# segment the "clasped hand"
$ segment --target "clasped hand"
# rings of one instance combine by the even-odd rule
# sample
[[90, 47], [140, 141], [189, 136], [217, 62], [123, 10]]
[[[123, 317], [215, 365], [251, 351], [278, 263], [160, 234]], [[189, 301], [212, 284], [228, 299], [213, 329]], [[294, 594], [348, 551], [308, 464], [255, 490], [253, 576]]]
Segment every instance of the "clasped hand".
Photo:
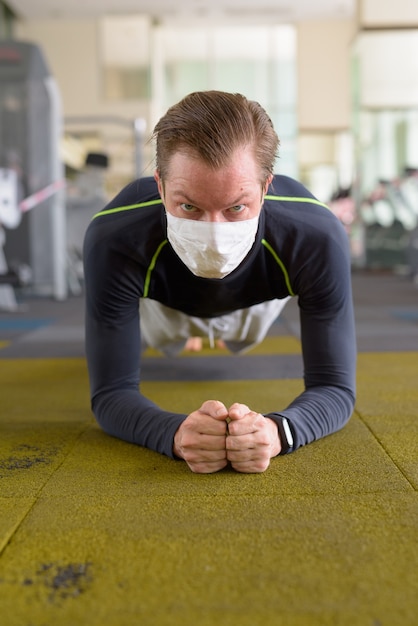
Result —
[[220, 470], [226, 466], [229, 462], [236, 471], [247, 473], [257, 473], [265, 471], [270, 463], [270, 459], [280, 453], [281, 447], [277, 426], [273, 420], [251, 410], [244, 404], [234, 403], [228, 410], [221, 401], [210, 400], [203, 403], [200, 408], [188, 415], [175, 434], [173, 451], [175, 455], [185, 460], [192, 471], [198, 473], [212, 473]]

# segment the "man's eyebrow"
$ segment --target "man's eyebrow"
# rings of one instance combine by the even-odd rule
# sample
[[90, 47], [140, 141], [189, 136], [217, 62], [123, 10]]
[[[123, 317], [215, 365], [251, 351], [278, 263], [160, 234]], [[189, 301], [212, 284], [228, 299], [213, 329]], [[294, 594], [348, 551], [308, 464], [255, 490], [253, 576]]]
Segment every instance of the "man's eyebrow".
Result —
[[194, 205], [195, 206], [196, 204], [192, 198], [187, 195], [187, 193], [179, 190], [180, 191], [174, 191], [172, 195], [177, 198], [180, 198], [185, 201], [185, 203]]
[[[173, 191], [172, 195], [176, 198], [181, 198], [187, 204], [198, 207], [198, 203], [195, 202], [192, 198], [187, 195], [187, 192], [180, 191]], [[241, 204], [242, 200], [248, 198], [248, 192], [244, 191], [236, 200], [232, 202], [227, 204], [228, 207], [232, 207]]]

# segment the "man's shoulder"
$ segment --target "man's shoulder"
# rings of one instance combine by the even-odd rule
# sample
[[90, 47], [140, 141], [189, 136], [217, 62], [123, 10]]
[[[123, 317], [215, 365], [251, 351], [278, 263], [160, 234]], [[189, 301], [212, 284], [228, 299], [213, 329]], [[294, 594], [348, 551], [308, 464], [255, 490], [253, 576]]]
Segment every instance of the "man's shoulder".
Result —
[[319, 200], [300, 182], [287, 176], [276, 175], [273, 180], [265, 199], [264, 206], [267, 226], [279, 236], [285, 237], [297, 232], [299, 238], [304, 237], [312, 241], [319, 237], [335, 237], [340, 231], [344, 230], [340, 222], [330, 209], [327, 204]]
[[126, 242], [137, 237], [140, 231], [143, 241], [152, 241], [156, 236], [159, 241], [164, 235], [162, 218], [163, 210], [163, 205], [154, 179], [149, 177], [136, 180], [128, 184], [100, 211], [94, 215], [87, 229], [85, 241], [94, 244], [95, 240], [111, 239], [115, 240], [122, 239]]
[[152, 222], [160, 219], [163, 205], [156, 183], [153, 178], [148, 177], [135, 180], [127, 185], [97, 213], [93, 216], [92, 225], [112, 228], [116, 221], [122, 229], [124, 225], [128, 228], [130, 224], [140, 222]]
[[267, 199], [269, 199], [287, 202], [295, 201], [295, 202], [304, 200], [326, 206], [326, 205], [317, 199], [300, 181], [285, 175], [280, 175], [276, 174], [268, 190]]
[[104, 210], [115, 209], [121, 206], [121, 208], [134, 205], [138, 205], [155, 200], [160, 200], [158, 189], [155, 179], [152, 177], [143, 177], [135, 180], [126, 185], [107, 205]]
[[277, 219], [297, 222], [301, 221], [318, 225], [323, 222], [339, 222], [328, 205], [314, 196], [303, 184], [295, 179], [282, 175], [276, 175], [273, 180], [265, 197], [264, 205], [266, 209], [266, 213]]

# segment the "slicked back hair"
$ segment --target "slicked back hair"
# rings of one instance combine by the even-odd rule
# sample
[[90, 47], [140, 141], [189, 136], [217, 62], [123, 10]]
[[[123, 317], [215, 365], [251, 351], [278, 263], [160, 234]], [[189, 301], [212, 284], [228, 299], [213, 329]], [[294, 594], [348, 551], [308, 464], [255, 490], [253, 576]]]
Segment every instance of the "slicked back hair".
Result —
[[260, 182], [263, 186], [269, 175], [273, 173], [275, 162], [278, 155], [279, 140], [269, 116], [259, 103], [249, 100], [242, 95], [213, 90], [211, 91], [193, 92], [171, 107], [155, 126], [153, 136], [156, 143], [156, 167], [163, 182], [167, 179], [171, 157], [176, 153], [182, 151], [189, 152], [201, 159], [209, 166], [216, 170], [230, 163], [233, 154], [238, 148], [248, 147], [252, 150], [260, 171]]

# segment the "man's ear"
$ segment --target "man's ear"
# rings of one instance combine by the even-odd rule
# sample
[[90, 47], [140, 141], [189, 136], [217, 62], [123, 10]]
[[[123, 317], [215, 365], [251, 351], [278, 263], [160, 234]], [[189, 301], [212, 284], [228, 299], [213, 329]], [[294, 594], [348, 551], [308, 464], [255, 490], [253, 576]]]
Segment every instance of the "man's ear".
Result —
[[265, 183], [264, 186], [263, 191], [263, 195], [267, 194], [268, 189], [273, 179], [273, 174], [270, 174], [267, 178]]
[[159, 193], [162, 199], [163, 199], [163, 194], [164, 188], [163, 190], [163, 185], [158, 169], [156, 169], [154, 173], [154, 178], [157, 183]]

